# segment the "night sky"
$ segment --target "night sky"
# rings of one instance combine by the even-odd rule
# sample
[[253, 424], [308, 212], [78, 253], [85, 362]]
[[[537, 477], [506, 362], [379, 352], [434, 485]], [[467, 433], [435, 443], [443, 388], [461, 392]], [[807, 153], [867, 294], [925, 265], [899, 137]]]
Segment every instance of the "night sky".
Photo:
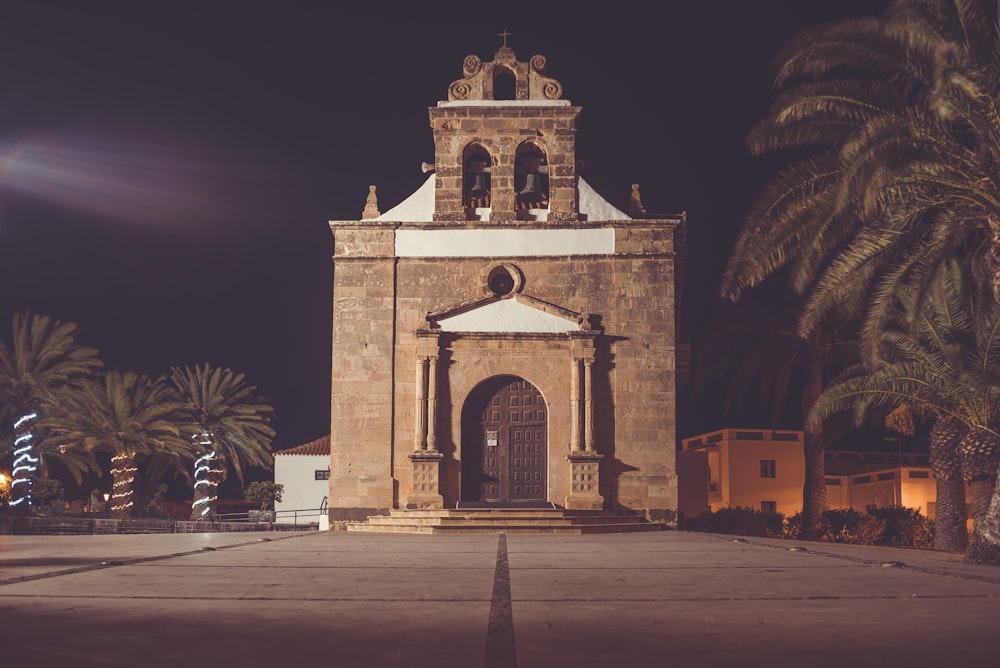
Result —
[[[481, 3], [407, 3], [405, 14], [337, 2], [47, 2], [3, 0], [0, 13], [0, 336], [8, 340], [12, 313], [28, 309], [82, 326], [81, 342], [98, 348], [105, 365], [157, 375], [176, 365], [208, 362], [245, 372], [277, 408], [275, 449], [291, 447], [329, 433], [332, 240], [327, 220], [360, 218], [370, 183], [375, 185], [384, 212], [424, 183], [420, 162], [435, 160], [427, 109], [445, 98], [468, 53], [491, 61], [505, 29], [520, 61], [545, 54], [548, 74], [563, 83], [564, 98], [583, 108], [578, 127], [578, 153], [586, 180], [613, 205], [626, 209], [632, 183], [640, 183], [643, 202], [650, 214], [688, 213], [689, 249], [681, 318], [682, 338], [698, 345], [715, 304], [721, 271], [749, 202], [781, 161], [751, 157], [744, 139], [771, 101], [769, 66], [778, 50], [796, 31], [828, 21], [882, 12], [884, 1], [756, 0], [648, 3], [649, 9], [626, 9], [631, 3], [602, 3], [599, 11], [581, 9], [582, 3], [506, 3], [507, 16]], [[679, 437], [726, 426], [718, 399], [708, 398], [682, 411]]]

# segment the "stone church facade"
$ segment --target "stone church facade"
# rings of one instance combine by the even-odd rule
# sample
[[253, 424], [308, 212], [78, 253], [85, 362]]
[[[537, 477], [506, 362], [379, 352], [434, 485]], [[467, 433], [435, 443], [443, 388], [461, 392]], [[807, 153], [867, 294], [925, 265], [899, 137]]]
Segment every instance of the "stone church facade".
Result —
[[541, 506], [581, 510], [631, 509], [668, 524], [676, 520], [675, 428], [676, 370], [675, 232], [684, 217], [647, 218], [634, 186], [629, 214], [613, 207], [577, 174], [576, 122], [581, 109], [562, 99], [562, 84], [546, 75], [544, 56], [521, 63], [505, 44], [488, 63], [475, 56], [465, 57], [463, 77], [449, 86], [448, 99], [429, 109], [436, 154], [425, 185], [397, 206], [381, 214], [373, 186], [361, 220], [330, 222], [334, 238], [333, 341], [329, 507], [331, 527], [398, 509]]

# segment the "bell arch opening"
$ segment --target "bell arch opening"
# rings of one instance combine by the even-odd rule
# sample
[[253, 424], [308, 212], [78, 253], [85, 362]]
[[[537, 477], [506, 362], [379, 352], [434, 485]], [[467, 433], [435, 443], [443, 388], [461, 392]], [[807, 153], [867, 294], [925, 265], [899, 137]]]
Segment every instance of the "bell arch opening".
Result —
[[549, 194], [548, 165], [545, 150], [533, 142], [526, 142], [517, 147], [515, 159], [514, 184], [516, 195], [516, 207], [520, 210], [548, 208]]
[[497, 67], [493, 79], [493, 100], [516, 100], [517, 81], [514, 73], [510, 70], [504, 67]]
[[463, 204], [471, 216], [477, 208], [489, 208], [491, 204], [491, 156], [480, 144], [471, 144], [465, 148], [463, 155]]

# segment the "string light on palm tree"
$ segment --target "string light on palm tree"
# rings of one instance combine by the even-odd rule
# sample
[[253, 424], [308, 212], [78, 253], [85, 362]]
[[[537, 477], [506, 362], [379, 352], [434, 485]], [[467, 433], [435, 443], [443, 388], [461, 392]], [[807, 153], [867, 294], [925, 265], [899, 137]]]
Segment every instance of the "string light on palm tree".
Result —
[[117, 515], [125, 515], [134, 504], [133, 496], [134, 480], [137, 469], [134, 455], [126, 453], [119, 453], [112, 457], [111, 473], [113, 478], [113, 484], [111, 496], [111, 512]]
[[12, 474], [10, 506], [15, 507], [25, 503], [26, 507], [31, 505], [31, 476], [37, 469], [38, 458], [33, 455], [33, 449], [34, 435], [30, 428], [37, 417], [37, 413], [32, 412], [21, 416], [14, 424], [15, 437], [14, 442], [14, 457]]
[[195, 484], [194, 482], [195, 498], [191, 507], [199, 519], [207, 519], [211, 516], [217, 500], [217, 489], [220, 472], [218, 467], [219, 458], [214, 448], [213, 436], [211, 432], [204, 430], [199, 434], [192, 435], [192, 441], [197, 448], [204, 453], [195, 461], [194, 468]]

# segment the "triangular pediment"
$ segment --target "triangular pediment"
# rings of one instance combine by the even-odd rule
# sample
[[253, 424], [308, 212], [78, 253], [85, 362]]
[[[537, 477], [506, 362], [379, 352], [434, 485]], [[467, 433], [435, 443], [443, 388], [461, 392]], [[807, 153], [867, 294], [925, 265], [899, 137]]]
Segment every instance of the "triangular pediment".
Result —
[[428, 316], [431, 326], [444, 332], [494, 333], [563, 333], [581, 331], [584, 319], [582, 315], [527, 296], [518, 294], [504, 297], [490, 297], [457, 306]]

